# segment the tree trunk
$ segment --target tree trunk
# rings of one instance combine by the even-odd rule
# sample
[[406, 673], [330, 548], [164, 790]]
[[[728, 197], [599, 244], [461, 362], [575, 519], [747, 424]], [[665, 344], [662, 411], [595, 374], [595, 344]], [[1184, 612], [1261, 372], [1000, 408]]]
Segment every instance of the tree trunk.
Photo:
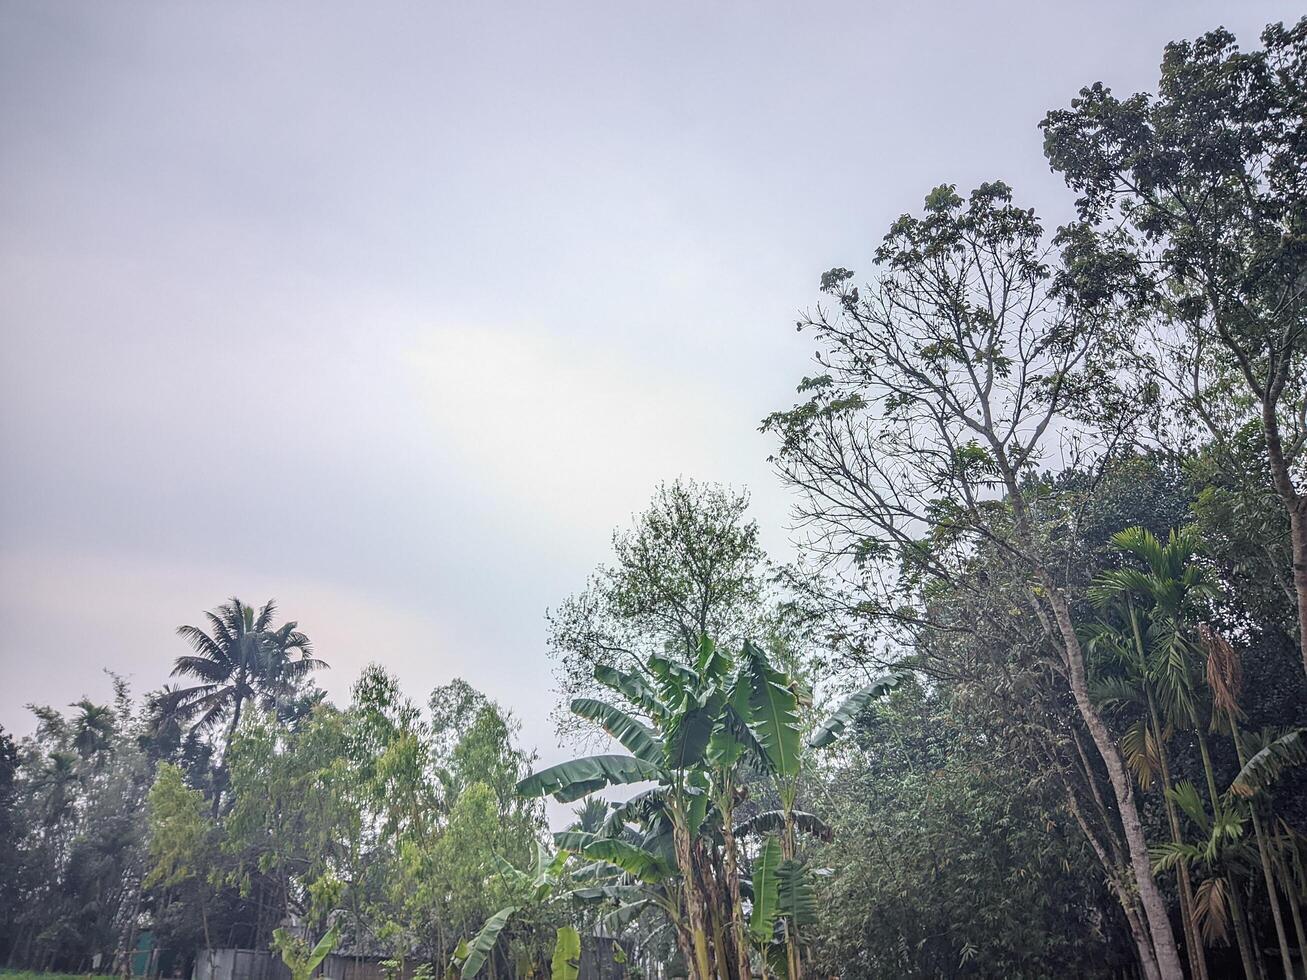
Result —
[[1274, 489], [1283, 502], [1289, 517], [1292, 564], [1292, 578], [1296, 595], [1300, 654], [1307, 672], [1307, 495], [1299, 494], [1294, 485], [1289, 463], [1285, 458], [1276, 409], [1278, 396], [1262, 398], [1263, 425], [1267, 442], [1267, 455]]
[[1291, 870], [1277, 852], [1277, 865], [1279, 869], [1280, 879], [1284, 884], [1284, 891], [1289, 904], [1291, 917], [1299, 952], [1300, 958], [1307, 958], [1307, 930], [1304, 925], [1301, 906], [1295, 885], [1291, 875]]
[[[232, 718], [225, 733], [223, 745], [223, 755], [218, 767], [226, 773], [228, 770], [228, 758], [232, 742], [240, 720], [243, 703], [243, 697], [238, 689], [234, 703]], [[220, 780], [214, 787], [213, 818], [217, 819], [220, 813], [220, 806], [223, 788], [223, 784]]]
[[1139, 920], [1132, 893], [1125, 878], [1125, 870], [1109, 856], [1104, 845], [1092, 831], [1076, 799], [1074, 792], [1064, 778], [1063, 785], [1069, 809], [1102, 866], [1110, 889], [1118, 900], [1134, 941], [1139, 962], [1145, 980], [1160, 980], [1154, 951], [1146, 931]]
[[[1227, 873], [1226, 877], [1231, 905], [1231, 913], [1236, 929], [1236, 935], [1245, 972], [1250, 980], [1259, 980], [1264, 974], [1260, 958], [1251, 939], [1243, 909], [1242, 898], [1233, 875]], [[1214, 815], [1220, 799], [1216, 784], [1214, 769], [1202, 725], [1197, 725], [1195, 729], [1212, 811]]]
[[1262, 975], [1259, 958], [1257, 956], [1250, 936], [1249, 936], [1238, 883], [1232, 874], [1227, 873], [1225, 877], [1233, 922], [1240, 955], [1246, 980], [1261, 980]]
[[[1206, 958], [1194, 912], [1195, 904], [1187, 863], [1182, 860], [1178, 865], [1177, 872], [1182, 921], [1191, 973], [1195, 980], [1207, 980]], [[1183, 843], [1180, 823], [1174, 802], [1168, 794], [1173, 785], [1152, 689], [1145, 681], [1150, 724], [1158, 752], [1162, 781], [1162, 796], [1173, 840], [1178, 845]]]
[[[1255, 800], [1249, 802], [1256, 842], [1275, 928], [1285, 977], [1290, 979], [1295, 976], [1279, 899], [1275, 883], [1275, 877], [1267, 847], [1261, 818]], [[1231, 728], [1241, 768], [1246, 764], [1246, 758], [1237, 724], [1232, 724]]]
[[1038, 573], [1061, 636], [1066, 657], [1071, 690], [1079, 712], [1103, 761], [1115, 795], [1136, 885], [1162, 980], [1183, 980], [1183, 970], [1165, 903], [1152, 872], [1147, 843], [1135, 798], [1133, 783], [1115, 742], [1090, 698], [1083, 650], [1071, 619], [1069, 604], [1041, 564]]

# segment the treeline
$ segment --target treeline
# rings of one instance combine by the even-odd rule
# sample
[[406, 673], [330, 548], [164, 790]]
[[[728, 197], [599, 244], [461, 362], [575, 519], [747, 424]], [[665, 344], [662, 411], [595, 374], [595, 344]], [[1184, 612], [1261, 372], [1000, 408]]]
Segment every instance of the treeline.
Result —
[[155, 691], [136, 704], [120, 679], [112, 705], [82, 700], [66, 713], [39, 706], [37, 732], [19, 742], [2, 735], [0, 817], [9, 846], [0, 853], [0, 949], [7, 965], [34, 969], [119, 971], [144, 928], [177, 970], [188, 970], [195, 953], [207, 948], [269, 949], [276, 929], [290, 922], [317, 928], [329, 915], [345, 918], [354, 951], [401, 955], [449, 946], [480, 925], [499, 897], [483, 880], [495, 857], [524, 862], [544, 827], [542, 807], [514, 792], [530, 758], [514, 746], [512, 717], [460, 680], [433, 690], [425, 705], [412, 702], [380, 666], [363, 671], [346, 706], [330, 705], [312, 682], [310, 643], [292, 624], [276, 627], [272, 603], [257, 610], [234, 599], [208, 615], [206, 626], [179, 629], [196, 650], [177, 659], [176, 670], [198, 683]]
[[[775, 465], [794, 494], [802, 560], [776, 566], [760, 548], [747, 497], [728, 488], [677, 480], [658, 488], [649, 509], [616, 534], [612, 556], [548, 616], [548, 642], [566, 707], [560, 732], [619, 743], [537, 773], [516, 744], [511, 717], [457, 681], [414, 705], [381, 668], [368, 669], [343, 708], [320, 697], [308, 637], [234, 601], [184, 633], [195, 650], [176, 664], [193, 685], [113, 704], [37, 710], [37, 732], [0, 752], [0, 822], [16, 846], [0, 854], [0, 947], [13, 965], [102, 967], [148, 925], [172, 949], [276, 945], [302, 957], [312, 941], [422, 965], [427, 975], [574, 977], [582, 934], [621, 941], [609, 952], [633, 977], [1301, 976], [1307, 941], [1307, 21], [1269, 28], [1247, 53], [1224, 30], [1166, 48], [1158, 93], [1118, 98], [1101, 84], [1043, 122], [1049, 162], [1077, 197], [1077, 219], [1050, 234], [1001, 182], [966, 194], [942, 185], [884, 236], [867, 282], [845, 268], [821, 277], [822, 299], [799, 326], [818, 347], [798, 403], [763, 420]], [[545, 834], [541, 793], [577, 805], [577, 823]], [[290, 923], [303, 950], [274, 934]]]

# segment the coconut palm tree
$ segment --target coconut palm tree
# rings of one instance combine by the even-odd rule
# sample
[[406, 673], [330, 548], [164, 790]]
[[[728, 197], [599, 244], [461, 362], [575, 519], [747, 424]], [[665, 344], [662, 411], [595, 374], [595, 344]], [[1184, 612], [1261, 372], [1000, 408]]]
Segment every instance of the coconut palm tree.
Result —
[[[210, 630], [190, 625], [178, 626], [177, 633], [193, 647], [195, 654], [177, 657], [172, 677], [192, 677], [201, 683], [172, 692], [173, 707], [200, 732], [227, 721], [222, 743], [222, 757], [225, 761], [246, 703], [258, 699], [266, 709], [293, 695], [302, 681], [315, 670], [329, 665], [311, 656], [311, 641], [292, 621], [275, 628], [276, 601], [270, 600], [258, 611], [234, 597], [216, 609], [205, 613]], [[215, 791], [215, 811], [219, 804], [221, 788]]]

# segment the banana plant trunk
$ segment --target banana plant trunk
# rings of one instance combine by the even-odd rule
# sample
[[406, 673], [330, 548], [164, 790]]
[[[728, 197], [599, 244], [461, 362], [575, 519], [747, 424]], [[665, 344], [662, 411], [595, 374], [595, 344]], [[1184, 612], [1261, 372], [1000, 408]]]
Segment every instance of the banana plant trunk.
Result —
[[711, 959], [708, 946], [707, 927], [701, 892], [698, 885], [691, 838], [682, 816], [674, 820], [673, 833], [677, 862], [683, 877], [690, 937], [693, 958], [686, 964], [691, 974], [690, 980], [714, 980], [711, 968]]
[[735, 947], [737, 976], [742, 980], [751, 980], [751, 969], [743, 913], [740, 882], [738, 848], [733, 826], [733, 789], [728, 786], [719, 807], [722, 814], [724, 859], [731, 909], [731, 929]]
[[[795, 787], [791, 787], [788, 792], [782, 794], [784, 813], [784, 825], [781, 843], [784, 860], [794, 860], [796, 856], [796, 839], [793, 812], [795, 793]], [[802, 980], [802, 965], [797, 923], [792, 915], [785, 922], [786, 951], [789, 980]]]
[[696, 846], [705, 906], [709, 918], [713, 975], [721, 980], [733, 980], [733, 947], [728, 938], [729, 919], [723, 917], [723, 912], [729, 913], [728, 902], [721, 888], [721, 881], [718, 872], [720, 863], [713, 850], [700, 841]]

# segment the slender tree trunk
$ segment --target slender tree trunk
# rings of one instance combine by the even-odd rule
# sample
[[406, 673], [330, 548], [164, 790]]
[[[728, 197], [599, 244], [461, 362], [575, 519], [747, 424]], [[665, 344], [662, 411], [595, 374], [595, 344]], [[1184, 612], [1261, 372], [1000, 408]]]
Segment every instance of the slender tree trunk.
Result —
[[[1187, 863], [1182, 860], [1177, 866], [1177, 874], [1182, 920], [1191, 972], [1195, 980], [1207, 980], [1207, 970], [1205, 952], [1194, 914], [1195, 905]], [[1183, 843], [1180, 824], [1175, 804], [1168, 793], [1173, 786], [1170, 774], [1169, 764], [1151, 686], [1145, 682], [1150, 724], [1158, 751], [1162, 780], [1162, 795], [1173, 840], [1177, 845]]]
[[[1278, 941], [1281, 958], [1286, 978], [1292, 979], [1295, 975], [1275, 881], [1275, 877], [1267, 847], [1263, 825], [1255, 801], [1250, 801], [1250, 809], [1259, 856]], [[1238, 724], [1232, 724], [1231, 728], [1241, 768], [1247, 763]]]
[[223, 744], [223, 754], [219, 767], [225, 775], [218, 776], [219, 782], [214, 786], [213, 819], [217, 819], [220, 813], [220, 806], [223, 790], [223, 784], [221, 780], [228, 778], [225, 774], [229, 772], [229, 753], [241, 715], [243, 704], [243, 697], [239, 689], [234, 702], [232, 717], [225, 733]]
[[1117, 746], [1090, 697], [1083, 649], [1074, 628], [1068, 602], [1045, 569], [1040, 565], [1039, 575], [1064, 645], [1071, 690], [1079, 712], [1103, 761], [1115, 795], [1136, 885], [1155, 952], [1162, 980], [1183, 980], [1183, 970], [1166, 906], [1152, 871], [1147, 842], [1135, 798], [1133, 783]]
[[1289, 869], [1282, 859], [1277, 858], [1281, 882], [1290, 907], [1291, 918], [1294, 928], [1300, 959], [1307, 958], [1307, 930], [1305, 930], [1301, 907], [1296, 888]]
[[1046, 601], [1052, 612], [1062, 643], [1071, 691], [1078, 710], [1102, 759], [1114, 792], [1136, 886], [1162, 980], [1183, 980], [1183, 971], [1166, 905], [1153, 875], [1147, 842], [1134, 794], [1133, 783], [1115, 740], [1109, 732], [1090, 696], [1084, 652], [1072, 620], [1069, 603], [1038, 554], [1034, 524], [1002, 445], [994, 445], [1017, 526], [1017, 540], [1032, 565], [1038, 587], [1031, 597], [1042, 618], [1044, 614], [1041, 603]]
[[1146, 980], [1160, 980], [1161, 975], [1153, 948], [1145, 927], [1135, 907], [1130, 903], [1123, 903], [1123, 909], [1128, 927], [1134, 940], [1142, 974]]
[[[1132, 891], [1129, 886], [1128, 873], [1119, 860], [1113, 860], [1103, 843], [1093, 832], [1069, 784], [1064, 778], [1063, 785], [1069, 809], [1102, 866], [1110, 889], [1117, 898], [1134, 941], [1141, 970], [1146, 980], [1158, 980], [1159, 976], [1155, 954], [1150, 940], [1139, 919]], [[1119, 849], [1113, 844], [1113, 851], [1119, 855]], [[1091, 773], [1087, 773], [1087, 778], [1093, 778]]]
[[[1236, 938], [1239, 943], [1241, 958], [1250, 980], [1264, 976], [1261, 960], [1252, 941], [1243, 905], [1241, 892], [1233, 875], [1226, 873], [1232, 916], [1236, 929]], [[1206, 736], [1201, 725], [1196, 725], [1195, 729], [1212, 812], [1216, 814], [1220, 799]], [[1255, 969], [1256, 973], [1249, 973], [1250, 966]]]
[[1262, 397], [1263, 422], [1267, 443], [1267, 451], [1273, 486], [1284, 504], [1289, 518], [1293, 584], [1296, 595], [1300, 652], [1306, 672], [1307, 670], [1307, 495], [1299, 494], [1294, 485], [1289, 463], [1285, 458], [1276, 409], [1277, 398]]
[[[1184, 945], [1188, 946], [1189, 968], [1195, 980], [1205, 980], [1208, 975], [1208, 959], [1202, 943], [1193, 905], [1193, 887], [1189, 879], [1189, 865], [1183, 859], [1176, 868], [1175, 876], [1180, 886], [1180, 918], [1184, 927]], [[1171, 781], [1171, 765], [1166, 756], [1166, 745], [1162, 741], [1162, 726], [1158, 723], [1157, 710], [1153, 698], [1153, 691], [1150, 686], [1148, 693], [1149, 722], [1153, 728], [1153, 740], [1157, 745], [1158, 759], [1162, 767], [1162, 801], [1166, 808], [1166, 818], [1171, 827], [1171, 840], [1182, 845], [1185, 841], [1180, 833], [1180, 818], [1175, 809], [1175, 801], [1170, 797]]]
[[1225, 877], [1233, 922], [1238, 946], [1246, 980], [1261, 980], [1262, 974], [1259, 961], [1248, 932], [1239, 884], [1232, 874], [1227, 873]]

